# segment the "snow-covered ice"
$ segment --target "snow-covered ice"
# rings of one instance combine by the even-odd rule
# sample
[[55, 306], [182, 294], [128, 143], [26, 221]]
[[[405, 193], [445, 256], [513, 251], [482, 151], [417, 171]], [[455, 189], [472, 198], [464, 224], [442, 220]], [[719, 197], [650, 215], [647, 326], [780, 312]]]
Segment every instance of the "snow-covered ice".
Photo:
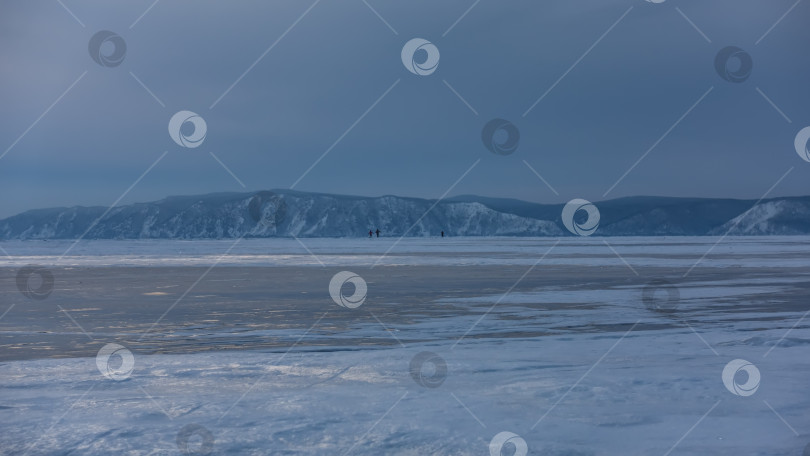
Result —
[[804, 268], [810, 251], [810, 236], [759, 236], [723, 238], [719, 237], [603, 237], [526, 238], [506, 237], [390, 238], [285, 238], [202, 240], [187, 241], [169, 240], [83, 240], [77, 243], [71, 240], [41, 241], [7, 241], [2, 244], [8, 255], [0, 256], [0, 267], [9, 266], [15, 267], [34, 262], [38, 264], [69, 266], [208, 266], [215, 262], [221, 266], [311, 266], [428, 265], [451, 266], [474, 265], [532, 265], [537, 256], [556, 244], [543, 261], [549, 265], [580, 265], [595, 266], [616, 264], [616, 256], [611, 247], [635, 266], [689, 267], [708, 250], [712, 253], [700, 263], [718, 267], [737, 267], [743, 259], [746, 266], [778, 266]]
[[[801, 455], [810, 441], [810, 335], [804, 313], [810, 309], [808, 286], [810, 238], [779, 238], [728, 238], [713, 247], [719, 238], [639, 238], [565, 239], [537, 264], [554, 239], [499, 239], [403, 240], [381, 262], [377, 261], [394, 241], [302, 239], [310, 254], [295, 240], [244, 240], [216, 266], [351, 267], [361, 275], [371, 267], [447, 265], [449, 277], [465, 274], [466, 267], [533, 266], [540, 275], [559, 266], [582, 265], [582, 284], [529, 290], [487, 289], [472, 297], [448, 297], [437, 288], [431, 314], [421, 319], [381, 313], [342, 328], [329, 328], [315, 313], [306, 329], [256, 329], [256, 337], [278, 337], [287, 341], [282, 347], [217, 351], [216, 336], [194, 328], [176, 334], [208, 349], [189, 353], [134, 354], [133, 372], [122, 382], [102, 376], [94, 357], [24, 359], [0, 362], [0, 454], [60, 455], [89, 454], [182, 455], [178, 442], [184, 428], [198, 454], [237, 454], [412, 455], [439, 454], [488, 455], [493, 436], [507, 430], [525, 440], [530, 455]], [[233, 242], [225, 240], [200, 242], [154, 241], [94, 241], [78, 244], [64, 261], [66, 267], [162, 265], [168, 275], [178, 266], [211, 265]], [[640, 303], [646, 271], [668, 268], [680, 277], [712, 247], [696, 270], [678, 282], [678, 312], [657, 312]], [[63, 243], [4, 243], [10, 256], [2, 261], [7, 269], [30, 263], [56, 265]], [[737, 395], [725, 387], [722, 376], [725, 366], [734, 359], [748, 360], [762, 374], [753, 395]], [[590, 286], [592, 278], [606, 267], [624, 271], [628, 281]], [[433, 352], [447, 367], [429, 362], [414, 371], [413, 361], [420, 352]], [[350, 316], [375, 309], [371, 301], [356, 310], [333, 308]], [[743, 386], [749, 378], [741, 371], [731, 381]], [[450, 311], [458, 306], [470, 310], [464, 314]], [[91, 330], [88, 338], [107, 337]], [[741, 269], [758, 273], [736, 276]], [[516, 448], [507, 444], [502, 455]]]

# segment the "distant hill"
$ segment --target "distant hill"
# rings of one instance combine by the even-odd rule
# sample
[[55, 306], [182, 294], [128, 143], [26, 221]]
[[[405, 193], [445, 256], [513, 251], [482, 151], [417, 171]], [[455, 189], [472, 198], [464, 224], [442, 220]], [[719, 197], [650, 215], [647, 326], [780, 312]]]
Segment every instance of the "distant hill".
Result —
[[[515, 200], [464, 195], [440, 201], [392, 196], [362, 197], [278, 190], [246, 193], [222, 193], [194, 196], [169, 197], [159, 201], [115, 207], [81, 207], [40, 209], [25, 212], [0, 221], [0, 239], [73, 239], [83, 236], [89, 239], [186, 239], [252, 237], [356, 237], [378, 228], [387, 236], [436, 236], [442, 231], [454, 236], [570, 236], [561, 221], [562, 204], [547, 205]], [[730, 235], [791, 235], [810, 234], [810, 197], [789, 197], [764, 200], [759, 203], [745, 200], [649, 197], [632, 197], [596, 202], [601, 218], [595, 235], [610, 236], [720, 235], [728, 231]]]

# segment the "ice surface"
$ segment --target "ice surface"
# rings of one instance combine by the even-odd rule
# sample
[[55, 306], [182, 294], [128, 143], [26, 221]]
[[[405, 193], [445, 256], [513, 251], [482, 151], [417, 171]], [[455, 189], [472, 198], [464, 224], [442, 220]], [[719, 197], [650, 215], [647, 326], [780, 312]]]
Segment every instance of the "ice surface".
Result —
[[[3, 453], [18, 454], [31, 445], [33, 454], [179, 454], [174, 438], [182, 427], [190, 423], [204, 425], [215, 437], [217, 454], [429, 454], [487, 454], [488, 440], [504, 429], [524, 437], [532, 454], [666, 454], [707, 411], [713, 411], [673, 450], [673, 454], [744, 454], [799, 455], [808, 440], [810, 396], [805, 383], [810, 369], [806, 339], [763, 356], [781, 334], [775, 332], [759, 334], [768, 343], [756, 343], [728, 334], [705, 334], [717, 355], [690, 330], [634, 331], [619, 342], [623, 334], [478, 341], [460, 344], [453, 350], [449, 344], [413, 344], [384, 350], [280, 352], [257, 352], [140, 356], [133, 376], [121, 383], [101, 377], [92, 359], [44, 360], [8, 363], [3, 366]], [[762, 371], [762, 384], [754, 396], [736, 397], [724, 388], [720, 375], [725, 364], [736, 357], [751, 360]], [[438, 353], [448, 364], [447, 380], [438, 388], [423, 388], [408, 376], [409, 359], [424, 349]], [[790, 428], [768, 407], [775, 408]]]
[[[0, 363], [0, 454], [178, 455], [177, 433], [188, 424], [202, 425], [214, 437], [213, 454], [423, 455], [428, 454], [488, 455], [490, 439], [503, 430], [515, 433], [526, 441], [530, 455], [800, 455], [810, 440], [810, 334], [807, 321], [800, 321], [810, 302], [752, 310], [749, 306], [807, 298], [809, 238], [723, 239], [701, 263], [705, 279], [679, 281], [679, 314], [662, 314], [639, 305], [641, 288], [636, 284], [548, 288], [510, 293], [498, 290], [463, 299], [441, 297], [438, 289], [434, 307], [468, 305], [470, 313], [401, 321], [380, 313], [378, 321], [359, 323], [335, 333], [313, 319], [310, 330], [257, 330], [257, 336], [288, 339], [285, 348], [217, 351], [182, 354], [135, 355], [135, 367], [130, 378], [119, 382], [100, 375], [95, 358], [33, 359]], [[565, 239], [543, 261], [542, 265], [581, 264], [591, 268], [626, 266], [603, 242], [607, 241], [642, 275], [647, 267], [689, 268], [720, 238]], [[487, 239], [411, 240], [398, 244], [379, 265], [531, 265], [554, 244], [554, 239]], [[305, 239], [316, 260], [296, 240], [244, 240], [217, 267], [300, 265], [372, 266], [395, 240]], [[80, 267], [104, 265], [164, 265], [169, 275], [177, 265], [211, 265], [233, 241], [93, 241], [80, 243], [63, 262]], [[737, 396], [726, 389], [721, 377], [725, 365], [735, 359], [747, 359], [761, 371], [761, 385], [752, 396]], [[54, 242], [3, 243], [10, 255], [4, 266], [54, 263], [66, 245]], [[410, 361], [422, 351], [436, 352], [447, 364], [446, 380], [436, 388], [421, 386], [411, 377]], [[760, 278], [736, 278], [734, 268], [761, 268]], [[218, 335], [203, 332], [192, 339], [199, 345]], [[389, 339], [386, 345], [362, 343], [380, 338]], [[332, 344], [337, 336], [353, 344]]]
[[30, 263], [66, 266], [208, 266], [217, 261], [218, 266], [299, 266], [440, 265], [453, 266], [476, 265], [530, 265], [548, 251], [544, 264], [601, 266], [615, 264], [617, 259], [611, 247], [633, 265], [656, 267], [691, 267], [707, 250], [712, 252], [700, 262], [717, 267], [738, 267], [779, 266], [805, 268], [810, 250], [810, 236], [755, 236], [726, 238], [716, 237], [655, 237], [525, 238], [503, 237], [407, 238], [310, 238], [298, 239], [276, 238], [263, 239], [178, 241], [174, 240], [146, 240], [116, 241], [112, 240], [50, 241], [8, 241], [1, 244], [8, 254], [0, 257], [0, 266], [16, 267]]

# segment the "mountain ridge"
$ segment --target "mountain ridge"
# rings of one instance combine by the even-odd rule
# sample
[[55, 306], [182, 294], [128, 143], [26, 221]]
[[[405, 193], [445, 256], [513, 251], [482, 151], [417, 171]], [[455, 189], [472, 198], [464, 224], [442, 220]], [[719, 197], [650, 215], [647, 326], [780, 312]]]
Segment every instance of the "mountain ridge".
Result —
[[[201, 195], [170, 196], [157, 201], [135, 203], [110, 208], [102, 206], [81, 206], [34, 209], [0, 220], [0, 239], [198, 239], [252, 237], [358, 237], [378, 228], [387, 236], [432, 236], [444, 231], [449, 235], [484, 236], [558, 236], [571, 235], [562, 222], [561, 215], [564, 204], [538, 204], [515, 199], [461, 195], [441, 200], [387, 195], [375, 197], [281, 190], [266, 190], [253, 192], [220, 192]], [[782, 197], [758, 201], [723, 198], [692, 198], [637, 196], [596, 202], [601, 219], [595, 235], [613, 236], [746, 235], [810, 235], [810, 196]]]

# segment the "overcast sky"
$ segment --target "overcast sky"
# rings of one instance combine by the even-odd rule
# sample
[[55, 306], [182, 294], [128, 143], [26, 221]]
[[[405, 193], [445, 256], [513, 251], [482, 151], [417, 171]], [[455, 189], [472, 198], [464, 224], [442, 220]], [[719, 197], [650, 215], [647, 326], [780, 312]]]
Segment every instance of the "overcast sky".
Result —
[[[0, 173], [1, 217], [39, 207], [113, 204], [137, 181], [119, 204], [153, 200], [172, 195], [294, 187], [298, 190], [374, 196], [389, 194], [430, 198], [460, 194], [510, 197], [539, 202], [564, 202], [577, 197], [593, 201], [635, 195], [759, 198], [778, 181], [770, 196], [810, 194], [810, 163], [802, 161], [792, 146], [797, 132], [810, 124], [810, 2], [790, 0], [668, 0], [658, 4], [640, 0], [421, 0], [346, 0], [204, 1], [197, 0], [127, 1], [38, 0], [0, 2]], [[207, 124], [207, 135], [198, 148], [183, 148], [168, 135], [169, 118], [183, 109], [197, 113]], [[493, 155], [482, 142], [482, 128], [495, 117], [511, 121], [521, 134], [517, 150], [509, 155]], [[402, 47], [413, 38], [428, 40], [439, 50], [439, 66], [429, 75], [412, 74], [401, 61]], [[751, 57], [754, 67], [745, 82], [726, 82], [715, 69], [715, 56], [726, 46], [737, 46]], [[122, 63], [105, 67], [92, 59], [87, 44], [102, 29], [116, 33], [127, 46]], [[102, 56], [115, 49], [110, 41], [101, 48]], [[740, 61], [731, 59], [728, 70], [735, 72]]]

